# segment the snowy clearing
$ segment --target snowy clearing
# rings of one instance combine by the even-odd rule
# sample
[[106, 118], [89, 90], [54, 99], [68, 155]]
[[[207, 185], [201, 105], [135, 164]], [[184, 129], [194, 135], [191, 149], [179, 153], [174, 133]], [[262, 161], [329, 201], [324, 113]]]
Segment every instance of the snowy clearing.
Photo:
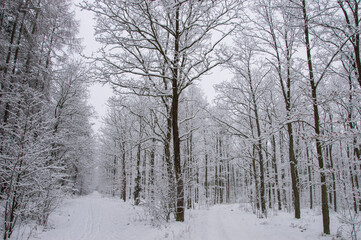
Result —
[[[337, 219], [333, 215], [331, 226], [332, 232], [331, 236], [322, 236], [322, 223], [321, 214], [316, 215], [312, 212], [303, 211], [303, 216], [301, 220], [295, 220], [290, 213], [280, 212], [266, 219], [259, 219], [245, 207], [238, 204], [213, 206], [208, 209], [194, 210], [188, 210], [185, 223], [172, 222], [160, 228], [152, 226], [141, 207], [136, 207], [117, 199], [105, 197], [96, 192], [90, 195], [67, 200], [57, 211], [50, 216], [50, 227], [42, 231], [38, 229], [36, 234], [30, 240], [117, 240], [122, 239], [153, 240], [168, 239], [175, 240], [179, 239], [194, 240], [216, 240], [263, 239], [272, 240], [293, 239], [297, 240], [312, 239], [336, 239], [335, 235], [339, 226]], [[13, 239], [27, 239], [14, 234]]]

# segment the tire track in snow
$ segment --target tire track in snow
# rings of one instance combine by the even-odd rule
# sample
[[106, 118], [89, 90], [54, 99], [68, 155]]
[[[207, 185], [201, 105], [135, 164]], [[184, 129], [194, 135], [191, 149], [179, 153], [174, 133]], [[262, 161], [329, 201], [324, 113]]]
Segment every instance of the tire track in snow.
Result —
[[[220, 206], [212, 206], [206, 213], [199, 215], [198, 214], [197, 221], [196, 220], [197, 227], [193, 230], [196, 231], [197, 240], [201, 240], [205, 239], [210, 240], [220, 240], [218, 239], [226, 240], [230, 240], [230, 239], [226, 230], [227, 226], [228, 227], [225, 223], [226, 216], [222, 216], [220, 213], [221, 211], [219, 207]], [[199, 229], [201, 229], [200, 233]], [[198, 224], [201, 223], [203, 224]]]
[[154, 240], [158, 231], [142, 222], [135, 221], [130, 217], [136, 214], [136, 209], [129, 204], [125, 203], [118, 199], [102, 197], [98, 192], [90, 195], [67, 200], [68, 203], [62, 207], [63, 214], [54, 213], [50, 217], [51, 222], [54, 224], [55, 228], [49, 231], [39, 233], [38, 238], [29, 238], [35, 240], [122, 240], [126, 239], [129, 240]]
[[[92, 218], [91, 209], [88, 202], [89, 200], [84, 198], [85, 200], [83, 205], [81, 205], [80, 209], [82, 209], [82, 211], [80, 211], [80, 213], [84, 211], [85, 214], [80, 214], [80, 216], [86, 216], [84, 223], [85, 224], [81, 224], [81, 222], [84, 220], [82, 219], [77, 219], [80, 221], [79, 227], [82, 226], [82, 231], [81, 229], [82, 234], [79, 236], [80, 237], [75, 239], [80, 240], [88, 240], [89, 231], [91, 231], [92, 222]], [[78, 230], [80, 230], [79, 228]]]
[[[78, 231], [76, 232], [72, 232], [74, 240], [84, 240], [86, 239], [86, 235], [89, 228], [90, 223], [89, 214], [89, 209], [86, 205], [88, 204], [80, 204], [76, 209], [76, 211], [73, 211], [71, 215], [69, 214], [70, 227], [73, 228], [76, 223]], [[86, 218], [80, 219], [78, 219], [79, 215], [82, 216], [86, 216]], [[73, 219], [76, 218], [75, 220]]]
[[[103, 222], [101, 217], [102, 215], [103, 209], [101, 208], [101, 204], [100, 204], [95, 200], [97, 199], [91, 199], [91, 203], [90, 208], [91, 206], [92, 222], [92, 230], [90, 234], [91, 234], [89, 239], [99, 239], [100, 232], [101, 228], [101, 223]], [[94, 210], [94, 200], [96, 203], [96, 210]]]
[[225, 240], [229, 240], [229, 236], [228, 235], [226, 230], [225, 232], [225, 226], [223, 221], [224, 219], [224, 215], [223, 218], [220, 214], [220, 210], [219, 206], [215, 206], [217, 207], [215, 220], [216, 225], [213, 226], [213, 229], [218, 229], [217, 233], [220, 238], [219, 239]]
[[104, 218], [104, 216], [103, 215], [107, 213], [106, 210], [102, 204], [104, 204], [104, 202], [100, 202], [100, 198], [90, 198], [90, 197], [86, 199], [87, 204], [85, 204], [87, 209], [87, 222], [85, 230], [85, 235], [80, 239], [78, 240], [91, 240], [108, 239], [106, 240], [119, 239], [117, 235], [117, 238], [113, 238], [113, 236], [109, 236], [110, 232], [106, 232], [105, 228], [109, 226], [114, 224], [110, 219]]
[[90, 227], [91, 226], [88, 232], [88, 234], [87, 239], [92, 240], [90, 239], [94, 239], [95, 235], [94, 237], [94, 224], [95, 226], [94, 220], [94, 216], [93, 201], [94, 200], [90, 199], [89, 203], [90, 215], [91, 223]]
[[[99, 203], [97, 203], [96, 199], [88, 198], [87, 201], [87, 213], [88, 219], [89, 219], [87, 224], [85, 236], [82, 240], [96, 240], [101, 238], [99, 238], [100, 228], [100, 218], [102, 211], [99, 211], [101, 207]], [[95, 207], [94, 209], [94, 205], [96, 205]]]

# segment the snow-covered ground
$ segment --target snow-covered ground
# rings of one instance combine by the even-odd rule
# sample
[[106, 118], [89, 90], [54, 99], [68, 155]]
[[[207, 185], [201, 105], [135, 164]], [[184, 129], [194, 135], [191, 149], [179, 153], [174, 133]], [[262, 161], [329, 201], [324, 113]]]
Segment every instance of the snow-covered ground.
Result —
[[[161, 227], [155, 227], [150, 224], [142, 208], [133, 206], [118, 199], [103, 197], [97, 192], [87, 196], [66, 200], [62, 206], [50, 216], [50, 227], [44, 230], [37, 229], [36, 233], [30, 240], [133, 240], [159, 240], [163, 239], [178, 240], [255, 240], [259, 239], [276, 240], [291, 239], [296, 240], [313, 239], [336, 239], [336, 232], [339, 224], [336, 218], [332, 217], [332, 236], [322, 236], [322, 224], [321, 215], [303, 211], [302, 220], [293, 219], [292, 214], [280, 212], [266, 219], [260, 219], [239, 204], [214, 206], [206, 209], [187, 211], [186, 222], [182, 223], [173, 222]], [[17, 239], [15, 234], [13, 239]]]

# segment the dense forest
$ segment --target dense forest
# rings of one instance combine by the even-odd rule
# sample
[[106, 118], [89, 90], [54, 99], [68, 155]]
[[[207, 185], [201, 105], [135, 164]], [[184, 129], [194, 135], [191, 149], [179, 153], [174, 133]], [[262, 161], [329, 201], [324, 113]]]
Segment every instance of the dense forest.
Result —
[[[0, 10], [0, 166], [0, 204], [3, 239], [8, 239], [16, 225], [32, 221], [43, 225], [61, 197], [67, 194], [86, 194], [94, 189], [147, 208], [155, 221], [164, 222], [171, 220], [184, 221], [184, 212], [188, 209], [208, 205], [231, 203], [251, 204], [254, 214], [263, 219], [272, 211], [291, 211], [296, 219], [302, 218], [302, 210], [307, 208], [322, 211], [324, 234], [330, 234], [330, 212], [338, 213], [353, 220], [361, 210], [361, 110], [360, 1], [356, 0], [216, 0], [154, 0], [150, 1], [130, 0], [112, 0], [84, 1], [79, 6], [82, 10], [95, 13], [95, 37], [101, 47], [91, 56], [80, 57], [82, 46], [76, 35], [78, 30], [70, 0], [2, 0]], [[109, 110], [97, 138], [91, 130], [92, 109], [87, 102], [87, 88], [92, 80], [110, 85], [115, 93], [108, 101]], [[196, 83], [207, 80], [212, 71], [222, 69], [232, 73], [232, 79], [215, 85], [217, 96], [210, 104]]]
[[16, 226], [27, 221], [32, 220], [42, 225], [46, 224], [49, 214], [57, 205], [58, 201], [64, 193], [73, 193], [82, 194], [86, 187], [87, 176], [90, 171], [89, 165], [93, 160], [95, 142], [92, 137], [90, 118], [92, 111], [87, 102], [87, 68], [82, 61], [76, 58], [75, 54], [81, 51], [80, 41], [76, 37], [78, 25], [74, 18], [71, 1], [40, 0], [36, 1], [24, 0], [1, 0], [0, 6], [0, 107], [0, 201], [2, 239], [8, 239]]

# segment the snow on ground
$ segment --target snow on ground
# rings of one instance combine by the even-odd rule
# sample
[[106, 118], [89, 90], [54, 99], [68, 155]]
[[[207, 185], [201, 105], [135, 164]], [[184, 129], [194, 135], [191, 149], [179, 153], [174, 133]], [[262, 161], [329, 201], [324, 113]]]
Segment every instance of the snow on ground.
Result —
[[49, 230], [38, 234], [31, 240], [119, 240], [124, 239], [131, 240], [135, 239], [140, 240], [146, 236], [150, 239], [157, 237], [157, 233], [152, 226], [141, 221], [140, 211], [138, 211], [129, 204], [125, 203], [118, 199], [102, 197], [99, 193], [95, 192], [87, 196], [67, 200], [62, 207], [50, 216], [49, 223], [51, 227]]
[[251, 212], [240, 209], [239, 205], [218, 205], [210, 208], [209, 212], [206, 210], [196, 211], [194, 217], [190, 220], [192, 228], [190, 229], [192, 238], [189, 239], [196, 240], [206, 239], [211, 240], [241, 240], [252, 239], [283, 240], [287, 240], [292, 239], [296, 240], [317, 239], [332, 239], [332, 237], [322, 237], [322, 215], [314, 216], [304, 216], [303, 219], [297, 220], [289, 213], [281, 212], [271, 217], [262, 219], [257, 218], [256, 215]]
[[254, 214], [238, 204], [213, 206], [208, 209], [194, 210], [187, 210], [186, 223], [172, 222], [160, 228], [152, 226], [141, 207], [135, 207], [118, 199], [103, 197], [96, 192], [87, 196], [66, 200], [62, 206], [50, 216], [50, 227], [42, 231], [38, 231], [30, 240], [133, 240], [169, 240], [246, 240], [284, 240], [288, 239], [299, 240], [316, 239], [329, 240], [334, 239], [338, 226], [337, 220], [333, 217], [331, 226], [332, 236], [322, 236], [322, 218], [320, 214], [316, 215], [312, 212], [304, 213], [301, 220], [295, 220], [290, 213], [279, 212], [266, 219], [259, 219]]

